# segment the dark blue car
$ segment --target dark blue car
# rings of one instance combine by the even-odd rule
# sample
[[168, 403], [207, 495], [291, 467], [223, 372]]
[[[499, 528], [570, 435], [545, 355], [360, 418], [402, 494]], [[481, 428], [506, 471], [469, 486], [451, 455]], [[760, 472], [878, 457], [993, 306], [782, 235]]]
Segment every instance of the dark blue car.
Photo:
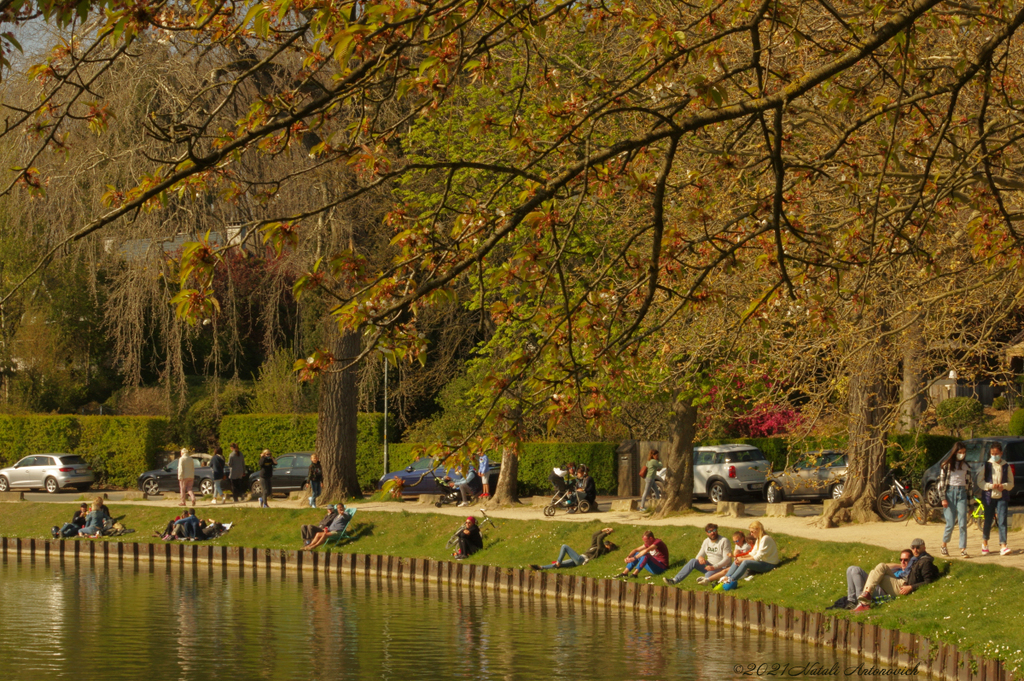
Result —
[[[443, 478], [448, 474], [456, 483], [461, 482], [462, 477], [455, 467], [435, 466], [433, 460], [429, 457], [423, 457], [416, 460], [404, 469], [390, 472], [381, 477], [377, 484], [379, 490], [386, 481], [393, 479], [400, 479], [404, 482], [401, 490], [402, 496], [408, 496], [424, 494], [440, 494], [444, 491], [437, 483], [437, 478]], [[488, 475], [490, 488], [492, 493], [496, 488], [500, 464], [496, 462], [490, 462]], [[482, 482], [479, 475], [469, 484], [475, 495], [479, 495], [482, 490]]]

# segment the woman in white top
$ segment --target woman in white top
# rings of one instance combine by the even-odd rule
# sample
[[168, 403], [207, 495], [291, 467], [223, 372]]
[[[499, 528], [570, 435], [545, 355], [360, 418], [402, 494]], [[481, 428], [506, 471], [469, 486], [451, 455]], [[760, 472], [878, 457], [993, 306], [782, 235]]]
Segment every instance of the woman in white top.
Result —
[[937, 491], [942, 504], [945, 521], [945, 527], [940, 551], [943, 556], [948, 556], [947, 542], [951, 539], [954, 522], [959, 522], [959, 545], [962, 558], [969, 558], [966, 548], [967, 542], [967, 509], [969, 501], [973, 496], [973, 481], [966, 459], [966, 444], [958, 441], [941, 463]]
[[763, 574], [772, 570], [777, 567], [780, 560], [777, 547], [773, 539], [766, 534], [762, 524], [758, 521], [754, 521], [749, 525], [749, 530], [755, 541], [754, 547], [748, 555], [737, 557], [728, 572], [723, 583], [715, 587], [716, 590], [731, 590], [736, 588], [736, 582], [748, 572]]

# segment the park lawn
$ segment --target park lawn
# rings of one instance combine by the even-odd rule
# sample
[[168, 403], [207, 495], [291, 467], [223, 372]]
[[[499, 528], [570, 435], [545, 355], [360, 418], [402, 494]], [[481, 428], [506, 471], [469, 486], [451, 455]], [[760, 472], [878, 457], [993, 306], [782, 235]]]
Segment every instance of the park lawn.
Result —
[[[974, 561], [935, 560], [943, 575], [937, 583], [858, 615], [840, 609], [829, 613], [955, 644], [985, 656], [1006, 660], [1014, 673], [1024, 670], [1024, 635], [1017, 621], [1024, 599], [1024, 574], [1020, 570]], [[846, 593], [845, 568], [855, 564], [869, 570], [879, 562], [895, 562], [896, 553], [866, 544], [825, 542], [774, 534], [784, 562], [777, 570], [740, 584], [733, 596], [819, 613]], [[370, 512], [359, 510], [349, 530], [355, 540], [340, 547], [340, 551], [446, 560], [452, 558], [444, 543], [460, 524], [460, 519], [445, 515], [398, 512]], [[563, 542], [581, 553], [589, 547], [592, 534], [605, 525], [599, 519], [587, 524], [526, 520], [495, 519], [495, 528], [484, 524], [485, 549], [465, 562], [510, 567], [553, 562]], [[285, 508], [200, 507], [199, 516], [237, 524], [227, 536], [212, 543], [275, 549], [300, 549], [299, 525], [319, 522], [324, 510]], [[0, 536], [48, 538], [50, 527], [68, 521], [75, 508], [71, 505], [23, 502], [0, 504]], [[162, 543], [152, 534], [177, 514], [174, 508], [110, 504], [113, 516], [126, 515], [123, 523], [137, 531], [119, 540]], [[574, 574], [608, 578], [620, 572], [627, 551], [641, 543], [641, 526], [612, 524], [616, 531], [609, 537], [621, 547], [612, 554], [570, 571]], [[669, 576], [695, 554], [705, 535], [699, 527], [662, 527], [657, 535], [667, 543], [672, 560]], [[679, 588], [699, 589], [692, 574]], [[727, 537], [743, 523], [733, 528], [723, 526], [720, 530]], [[661, 577], [640, 580], [661, 584]]]

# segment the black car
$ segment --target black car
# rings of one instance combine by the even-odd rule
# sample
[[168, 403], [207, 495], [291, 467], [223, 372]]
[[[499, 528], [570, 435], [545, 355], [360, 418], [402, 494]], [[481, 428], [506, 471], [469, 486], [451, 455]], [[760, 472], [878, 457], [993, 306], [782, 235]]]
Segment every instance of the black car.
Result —
[[[306, 480], [311, 459], [313, 452], [292, 452], [275, 457], [277, 462], [272, 479], [272, 493], [284, 493], [303, 489]], [[249, 489], [254, 497], [260, 497], [261, 485], [258, 470], [249, 476]]]
[[[1009, 493], [1008, 501], [1024, 499], [1024, 481], [1017, 476], [1024, 475], [1024, 437], [987, 437], [985, 438], [976, 438], [964, 441], [967, 447], [965, 460], [968, 464], [973, 479], [976, 495], [979, 495], [982, 482], [984, 462], [988, 460], [991, 443], [998, 442], [1003, 445], [1003, 460], [1010, 464], [1013, 471], [1015, 486]], [[941, 460], [926, 470], [922, 477], [921, 488], [930, 507], [941, 507], [941, 500], [938, 495], [938, 484]], [[1016, 471], [1016, 465], [1022, 465], [1022, 471]]]
[[[152, 495], [162, 492], [178, 492], [180, 488], [177, 475], [178, 465], [178, 459], [174, 459], [163, 468], [147, 471], [138, 478], [138, 488], [147, 494]], [[197, 493], [203, 495], [212, 495], [214, 490], [212, 469], [207, 465], [211, 456], [207, 454], [195, 454], [192, 458], [196, 460], [194, 476], [195, 481], [194, 488]]]

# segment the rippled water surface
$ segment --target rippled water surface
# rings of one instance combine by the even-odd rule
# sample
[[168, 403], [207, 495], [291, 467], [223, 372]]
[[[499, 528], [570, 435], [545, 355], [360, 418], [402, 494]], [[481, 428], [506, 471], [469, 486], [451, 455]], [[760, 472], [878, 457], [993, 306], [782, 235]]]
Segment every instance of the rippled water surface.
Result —
[[[399, 586], [347, 576], [322, 578], [229, 572], [203, 566], [196, 569], [160, 564], [138, 568], [66, 563], [32, 564], [10, 560], [0, 564], [0, 677], [4, 679], [183, 679], [566, 679], [703, 679], [764, 678], [738, 675], [735, 666], [759, 663], [790, 663], [790, 670], [814, 662], [820, 667], [856, 665], [857, 661], [831, 651], [716, 625], [531, 599], [443, 588]], [[808, 673], [785, 678], [822, 678]]]

